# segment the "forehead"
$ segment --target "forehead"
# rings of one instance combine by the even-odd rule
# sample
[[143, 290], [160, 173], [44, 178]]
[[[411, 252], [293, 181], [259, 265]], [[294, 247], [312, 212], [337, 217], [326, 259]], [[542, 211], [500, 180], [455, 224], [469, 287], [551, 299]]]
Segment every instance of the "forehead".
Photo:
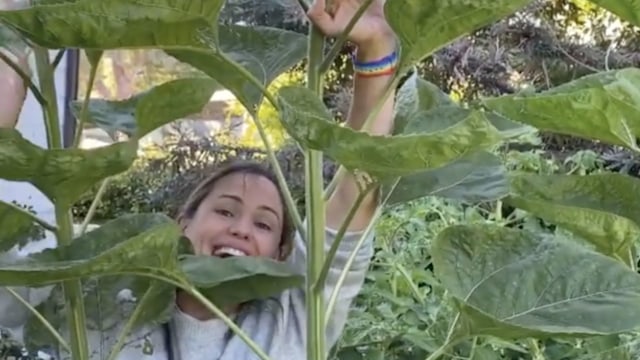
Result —
[[235, 173], [224, 176], [217, 181], [209, 195], [209, 198], [219, 198], [225, 195], [232, 195], [241, 199], [245, 205], [263, 206], [267, 206], [282, 214], [282, 205], [277, 187], [271, 181], [262, 175], [247, 173]]

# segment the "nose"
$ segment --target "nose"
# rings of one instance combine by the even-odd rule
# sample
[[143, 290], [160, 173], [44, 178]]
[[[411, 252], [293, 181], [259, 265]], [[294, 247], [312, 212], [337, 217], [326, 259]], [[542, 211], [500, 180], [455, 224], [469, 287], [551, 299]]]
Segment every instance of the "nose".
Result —
[[238, 217], [230, 225], [229, 230], [232, 235], [236, 237], [240, 238], [247, 241], [250, 237], [250, 220]]

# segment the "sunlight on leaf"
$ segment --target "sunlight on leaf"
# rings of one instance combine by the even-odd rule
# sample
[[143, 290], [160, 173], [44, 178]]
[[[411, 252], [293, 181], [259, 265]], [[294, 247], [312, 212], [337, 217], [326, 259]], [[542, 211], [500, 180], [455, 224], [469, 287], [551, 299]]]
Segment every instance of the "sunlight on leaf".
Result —
[[[171, 56], [200, 70], [218, 82], [234, 94], [250, 113], [254, 114], [263, 98], [262, 89], [271, 83], [274, 79], [300, 61], [305, 57], [307, 41], [303, 34], [271, 27], [220, 26], [219, 33], [220, 49], [222, 54], [216, 51], [169, 50], [165, 51]], [[245, 69], [247, 73], [241, 72], [238, 67]]]
[[[103, 129], [108, 133], [113, 133], [117, 131], [140, 138], [162, 126], [192, 114], [200, 112], [205, 105], [209, 102], [213, 93], [219, 86], [214, 80], [206, 78], [183, 78], [164, 83], [125, 100], [92, 99], [89, 103], [89, 120]], [[71, 104], [75, 114], [79, 116], [82, 104], [82, 99]]]
[[217, 39], [216, 27], [211, 25], [217, 22], [218, 15], [223, 5], [224, 0], [190, 0], [177, 2], [164, 0], [145, 0], [132, 2], [127, 0], [104, 0], [100, 1], [87, 1], [61, 2], [54, 4], [38, 4], [21, 10], [0, 11], [0, 19], [17, 30], [36, 44], [51, 49], [69, 48], [102, 49], [155, 47], [162, 48], [192, 46], [202, 47], [206, 44], [215, 44]]
[[329, 112], [321, 101], [309, 89], [301, 87], [283, 87], [277, 92], [284, 125], [290, 135], [304, 147], [322, 151], [328, 156], [349, 169], [358, 169], [380, 177], [405, 175], [431, 168], [436, 168], [476, 151], [496, 145], [501, 140], [499, 134], [480, 112], [470, 111], [456, 123], [449, 127], [430, 133], [413, 133], [409, 135], [389, 136], [377, 136], [340, 126], [332, 120]]
[[628, 68], [624, 69], [593, 74], [536, 94], [507, 95], [493, 98], [486, 98], [481, 101], [484, 105], [509, 119], [534, 126], [540, 130], [604, 141], [610, 144], [624, 146], [637, 150], [636, 137], [640, 135], [640, 69]]

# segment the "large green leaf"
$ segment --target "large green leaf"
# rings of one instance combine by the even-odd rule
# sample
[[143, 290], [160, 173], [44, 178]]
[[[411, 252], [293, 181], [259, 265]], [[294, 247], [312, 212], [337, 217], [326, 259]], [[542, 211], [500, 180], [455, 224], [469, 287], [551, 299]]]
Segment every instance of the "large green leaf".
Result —
[[[91, 99], [89, 105], [89, 120], [110, 133], [117, 131], [140, 138], [159, 127], [186, 116], [200, 112], [205, 105], [209, 102], [213, 93], [219, 87], [214, 80], [206, 78], [184, 78], [167, 82], [125, 100], [114, 101], [101, 99]], [[78, 117], [83, 101], [77, 101], [72, 104], [74, 111]]]
[[[396, 101], [396, 110], [394, 124], [394, 134], [408, 134], [418, 132], [434, 132], [450, 127], [471, 114], [475, 114], [475, 110], [464, 109], [457, 104], [445, 93], [434, 84], [421, 78], [416, 74], [412, 74], [403, 84], [397, 92]], [[499, 132], [504, 139], [515, 138], [524, 134], [536, 131], [533, 127], [512, 121], [492, 112], [487, 112], [483, 114], [487, 119]]]
[[527, 211], [539, 218], [567, 229], [592, 243], [601, 253], [629, 262], [629, 248], [634, 245], [639, 236], [640, 207], [633, 194], [640, 194], [640, 180], [623, 174], [609, 173], [584, 176], [574, 175], [542, 175], [527, 173], [515, 173], [510, 175], [510, 195], [507, 201], [514, 206]]
[[[481, 151], [472, 153], [442, 167], [402, 177], [393, 190], [388, 200], [387, 204], [392, 206], [427, 196], [435, 196], [473, 203], [483, 201], [490, 201], [502, 198], [508, 194], [509, 188], [505, 169], [498, 157], [488, 152]], [[384, 197], [388, 196], [390, 189], [388, 185], [384, 189]]]
[[399, 134], [403, 133], [408, 124], [420, 117], [420, 113], [433, 109], [440, 106], [456, 106], [450, 97], [434, 84], [419, 77], [416, 72], [408, 78], [398, 90], [396, 96], [394, 128], [394, 134]]
[[234, 257], [222, 259], [218, 257], [186, 255], [181, 258], [181, 267], [188, 279], [210, 300], [218, 306], [243, 303], [249, 300], [261, 299], [275, 295], [289, 288], [302, 286], [304, 278], [301, 274], [294, 273], [291, 267], [287, 264], [266, 258]]
[[[43, 285], [71, 278], [83, 278], [83, 287], [88, 326], [93, 329], [108, 330], [130, 317], [139, 301], [147, 291], [151, 291], [155, 300], [147, 301], [144, 309], [135, 321], [134, 326], [156, 323], [165, 320], [170, 313], [175, 296], [175, 285], [157, 279], [169, 280], [173, 283], [185, 284], [189, 282], [201, 290], [211, 300], [219, 304], [237, 303], [273, 295], [293, 286], [300, 286], [303, 279], [284, 264], [261, 258], [240, 258], [222, 259], [190, 255], [188, 240], [180, 236], [180, 230], [173, 220], [161, 214], [137, 214], [123, 216], [77, 238], [69, 246], [46, 250], [18, 263], [0, 263], [0, 285]], [[53, 296], [49, 301], [56, 302]]]
[[386, 2], [385, 9], [387, 19], [397, 35], [401, 46], [401, 65], [402, 72], [416, 62], [430, 55], [460, 37], [503, 18], [513, 13], [527, 4], [532, 0], [505, 0], [485, 1], [443, 0], [435, 1], [413, 0], [395, 0]]
[[[310, 89], [294, 86], [280, 88], [278, 95], [278, 100], [284, 127], [293, 138], [307, 148], [322, 151], [347, 168], [365, 171], [372, 175], [381, 177], [406, 175], [431, 168], [437, 168], [478, 150], [490, 147], [498, 143], [501, 139], [497, 131], [486, 119], [480, 111], [469, 111], [453, 125], [427, 133], [412, 133], [408, 135], [384, 136], [376, 136], [341, 126], [333, 122], [330, 114], [319, 98]], [[438, 107], [432, 111], [440, 111], [443, 107]], [[409, 124], [404, 132], [410, 132]]]
[[[146, 217], [135, 216], [116, 220], [108, 226], [93, 231], [103, 233], [98, 238], [92, 231], [77, 239], [69, 246], [48, 249], [28, 257], [13, 261], [4, 261], [0, 263], [0, 286], [39, 286], [52, 284], [65, 280], [80, 279], [101, 276], [117, 275], [124, 273], [151, 276], [166, 276], [177, 269], [177, 252], [180, 235], [180, 228], [172, 221], [159, 221], [156, 225], [133, 236], [127, 237], [131, 230], [140, 228], [138, 221], [147, 224], [151, 221]], [[100, 242], [96, 240], [110, 240]]]
[[637, 328], [640, 323], [640, 276], [619, 262], [570, 241], [548, 235], [489, 225], [457, 225], [446, 229], [440, 233], [434, 242], [431, 250], [436, 274], [453, 297], [462, 303], [459, 334], [474, 335], [492, 335], [505, 338], [552, 335], [602, 335], [626, 332]]
[[0, 178], [12, 181], [25, 181], [34, 185], [56, 204], [62, 206], [69, 206], [94, 185], [105, 178], [122, 172], [128, 169], [136, 157], [137, 143], [133, 142], [122, 142], [99, 148], [87, 150], [83, 149], [61, 149], [45, 150], [23, 138], [19, 132], [13, 129], [0, 129]]
[[531, 125], [541, 130], [588, 138], [636, 149], [636, 136], [640, 135], [640, 69], [628, 68], [626, 69], [598, 73], [586, 76], [563, 85], [535, 94], [517, 94], [483, 99], [482, 104], [512, 120]]
[[70, 48], [103, 49], [151, 47], [174, 48], [181, 48], [185, 46], [197, 46], [214, 45], [217, 41], [216, 27], [218, 15], [223, 4], [224, 0], [188, 0], [179, 2], [166, 0], [143, 0], [139, 1], [119, 0], [86, 1], [86, 0], [51, 3], [41, 3], [25, 9], [6, 11], [0, 11], [0, 19], [15, 28], [36, 44], [49, 48]]
[[278, 76], [303, 59], [306, 54], [306, 36], [295, 32], [274, 28], [257, 26], [253, 27], [232, 25], [219, 27], [220, 52], [213, 50], [206, 51], [180, 50], [167, 50], [168, 54], [202, 71], [233, 93], [249, 112], [255, 112], [263, 97], [263, 89]]
[[32, 217], [28, 214], [28, 210], [20, 208], [16, 205], [7, 203], [0, 201], [0, 252], [6, 251], [17, 245], [23, 246], [29, 241], [33, 239], [41, 239], [43, 236], [43, 230], [39, 225], [34, 222]]
[[640, 3], [636, 0], [589, 0], [592, 2], [610, 11], [618, 16], [622, 19], [629, 22], [635, 26], [640, 27]]

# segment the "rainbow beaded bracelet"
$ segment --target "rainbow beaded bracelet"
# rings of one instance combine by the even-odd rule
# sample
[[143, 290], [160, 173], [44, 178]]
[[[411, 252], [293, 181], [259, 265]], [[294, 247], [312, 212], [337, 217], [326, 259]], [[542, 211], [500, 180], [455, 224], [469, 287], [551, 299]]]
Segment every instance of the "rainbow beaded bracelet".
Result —
[[368, 62], [360, 62], [356, 60], [355, 54], [352, 55], [353, 67], [356, 74], [360, 76], [367, 77], [371, 77], [388, 75], [393, 74], [396, 69], [398, 61], [398, 55], [397, 51], [391, 52], [391, 54], [380, 59]]

